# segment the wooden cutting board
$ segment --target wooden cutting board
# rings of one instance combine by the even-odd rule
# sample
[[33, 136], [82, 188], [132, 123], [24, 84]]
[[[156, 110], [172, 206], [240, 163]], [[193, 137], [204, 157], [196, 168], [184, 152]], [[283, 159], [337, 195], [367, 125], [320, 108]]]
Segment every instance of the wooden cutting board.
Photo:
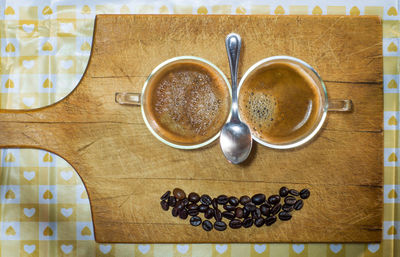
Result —
[[[383, 139], [382, 121], [383, 105], [382, 80], [382, 29], [380, 20], [376, 17], [267, 16], [115, 15], [99, 15], [96, 19], [92, 56], [83, 79], [74, 91], [59, 103], [33, 111], [0, 111], [0, 147], [31, 147], [49, 150], [66, 159], [79, 173], [89, 194], [96, 241], [101, 242], [305, 242], [372, 242], [381, 240], [383, 205], [382, 201]], [[325, 81], [330, 98], [351, 99], [355, 105], [353, 113], [330, 113], [321, 132], [311, 143], [293, 150], [274, 150], [255, 144], [251, 157], [245, 164], [237, 166], [228, 163], [224, 158], [217, 142], [205, 149], [189, 151], [173, 149], [156, 140], [146, 128], [138, 107], [117, 105], [114, 101], [115, 92], [139, 92], [148, 74], [161, 62], [174, 56], [187, 55], [199, 56], [214, 62], [229, 78], [229, 71], [224, 41], [226, 35], [231, 32], [239, 33], [243, 40], [239, 77], [253, 64], [263, 58], [275, 55], [289, 55], [302, 59], [315, 67]], [[215, 196], [222, 194], [241, 196], [262, 192], [268, 195], [275, 193], [284, 185], [294, 189], [310, 188], [311, 196], [289, 222], [278, 222], [271, 227], [206, 232], [161, 210], [158, 198], [166, 191], [178, 187], [190, 192], [206, 193]]]

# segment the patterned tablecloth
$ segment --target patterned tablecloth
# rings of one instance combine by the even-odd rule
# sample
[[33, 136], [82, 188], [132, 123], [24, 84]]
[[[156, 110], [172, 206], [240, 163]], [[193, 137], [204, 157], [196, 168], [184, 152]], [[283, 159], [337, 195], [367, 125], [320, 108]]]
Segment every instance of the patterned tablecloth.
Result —
[[0, 251], [0, 257], [27, 256], [190, 256], [242, 256], [313, 256], [317, 257], [334, 256], [400, 256], [400, 165], [398, 128], [399, 124], [399, 52], [400, 24], [399, 3], [395, 0], [318, 1], [314, 0], [225, 1], [168, 1], [124, 1], [86, 0], [40, 0], [2, 0], [0, 8], [1, 18], [1, 61], [0, 109], [23, 109], [36, 108], [56, 102], [66, 96], [77, 84], [83, 73], [89, 59], [95, 13], [132, 13], [239, 14], [274, 14], [278, 15], [297, 14], [327, 15], [331, 14], [350, 15], [380, 15], [383, 20], [384, 90], [384, 145], [384, 210], [383, 239], [380, 244], [166, 244], [141, 245], [129, 244], [98, 244], [94, 241], [92, 220], [86, 191], [78, 175], [63, 159], [45, 151], [22, 149], [2, 149], [1, 153]]

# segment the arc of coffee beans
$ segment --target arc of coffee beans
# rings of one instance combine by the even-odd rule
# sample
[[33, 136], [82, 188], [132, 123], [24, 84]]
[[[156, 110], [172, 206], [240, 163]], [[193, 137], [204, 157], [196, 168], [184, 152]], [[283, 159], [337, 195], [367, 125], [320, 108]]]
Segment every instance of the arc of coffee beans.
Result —
[[[193, 226], [200, 226], [206, 231], [211, 231], [214, 229], [217, 231], [225, 231], [228, 227], [232, 229], [247, 228], [254, 227], [270, 226], [276, 222], [278, 217], [282, 221], [288, 221], [293, 217], [292, 211], [298, 211], [304, 207], [304, 200], [310, 198], [310, 193], [309, 189], [303, 189], [299, 191], [285, 187], [281, 187], [278, 194], [273, 194], [268, 197], [264, 194], [260, 193], [256, 194], [251, 197], [244, 195], [240, 197], [221, 195], [214, 198], [207, 194], [198, 195], [198, 193], [192, 192], [186, 196], [184, 189], [176, 188], [171, 191], [166, 191], [160, 198], [160, 205], [163, 210], [167, 211], [172, 208], [171, 212], [172, 216], [186, 220], [190, 215], [190, 224]], [[204, 216], [204, 220], [199, 216], [201, 212]], [[215, 219], [214, 225], [210, 220]]]

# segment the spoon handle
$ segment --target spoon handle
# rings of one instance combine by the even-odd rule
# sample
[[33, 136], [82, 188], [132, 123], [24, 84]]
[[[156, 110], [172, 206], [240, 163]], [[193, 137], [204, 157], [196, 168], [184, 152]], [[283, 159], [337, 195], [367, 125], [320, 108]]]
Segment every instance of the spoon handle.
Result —
[[229, 61], [230, 69], [231, 73], [232, 101], [232, 108], [231, 106], [232, 112], [231, 121], [239, 121], [238, 114], [238, 104], [237, 87], [238, 67], [241, 45], [241, 38], [238, 34], [232, 33], [227, 36], [225, 41], [227, 53]]

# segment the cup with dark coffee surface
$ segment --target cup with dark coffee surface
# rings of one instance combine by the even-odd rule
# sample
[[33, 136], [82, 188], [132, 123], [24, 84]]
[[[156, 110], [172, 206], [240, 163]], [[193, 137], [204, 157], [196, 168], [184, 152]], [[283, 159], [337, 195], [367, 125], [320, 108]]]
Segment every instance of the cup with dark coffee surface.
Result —
[[239, 115], [242, 120], [249, 125], [254, 140], [263, 145], [271, 148], [284, 149], [293, 148], [302, 145], [312, 139], [320, 130], [325, 120], [328, 111], [336, 111], [347, 112], [352, 110], [352, 100], [328, 100], [327, 91], [324, 83], [320, 76], [310, 65], [299, 59], [288, 56], [274, 56], [262, 60], [253, 65], [244, 75], [241, 80], [238, 87], [239, 97]]
[[231, 87], [226, 77], [218, 67], [204, 59], [192, 56], [181, 56], [167, 60], [160, 64], [151, 72], [143, 86], [142, 93], [116, 93], [115, 97], [116, 103], [141, 106], [142, 115], [147, 127], [154, 136], [162, 142], [172, 147], [182, 149], [194, 149], [206, 146], [218, 138], [221, 129], [230, 116], [231, 94]]

